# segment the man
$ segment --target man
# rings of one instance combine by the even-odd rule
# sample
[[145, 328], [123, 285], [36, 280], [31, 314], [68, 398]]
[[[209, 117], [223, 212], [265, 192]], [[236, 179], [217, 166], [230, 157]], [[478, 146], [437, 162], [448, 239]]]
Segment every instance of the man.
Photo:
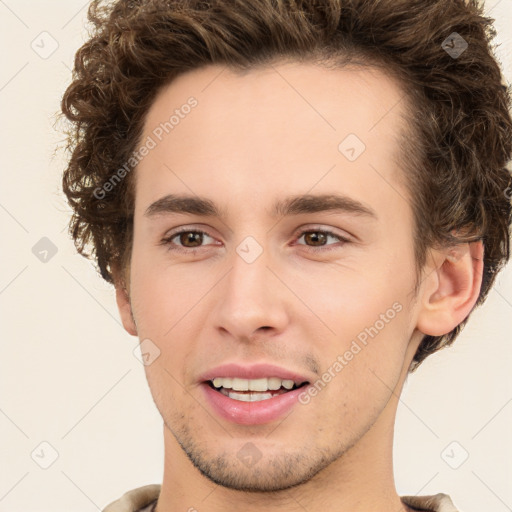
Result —
[[497, 272], [509, 258], [511, 174], [505, 169], [512, 152], [511, 103], [489, 45], [492, 26], [475, 2], [448, 0], [331, 1], [290, 3], [282, 1], [162, 1], [119, 1], [108, 7], [94, 1], [88, 14], [96, 29], [77, 55], [74, 80], [63, 97], [63, 111], [76, 126], [69, 139], [74, 150], [64, 176], [64, 189], [75, 212], [70, 229], [81, 253], [91, 243], [102, 277], [115, 285], [118, 306], [125, 330], [140, 339], [149, 386], [164, 423], [165, 465], [162, 485], [138, 487], [105, 508], [105, 512], [201, 510], [288, 511], [457, 511], [449, 496], [397, 496], [392, 465], [393, 429], [398, 401], [405, 379], [427, 356], [454, 341], [475, 305], [483, 303]]

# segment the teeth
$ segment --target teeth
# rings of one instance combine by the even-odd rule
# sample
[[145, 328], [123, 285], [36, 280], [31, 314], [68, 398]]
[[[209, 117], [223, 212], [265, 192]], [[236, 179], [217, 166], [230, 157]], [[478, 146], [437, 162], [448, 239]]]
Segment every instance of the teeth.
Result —
[[222, 381], [228, 379], [222, 379], [218, 377], [216, 378], [214, 378], [212, 382], [213, 382], [214, 387], [218, 388], [221, 387], [222, 387]]
[[268, 389], [272, 390], [276, 390], [280, 388], [282, 384], [282, 383], [281, 379], [274, 377], [272, 377], [267, 379], [268, 383]]
[[283, 380], [281, 385], [287, 389], [292, 389], [293, 385], [294, 385], [294, 381], [292, 380]]
[[237, 393], [233, 391], [230, 391], [226, 389], [221, 389], [221, 393], [222, 393], [232, 399], [248, 402], [253, 402], [260, 401], [272, 398], [274, 396], [270, 393]]
[[244, 379], [237, 378], [233, 378], [231, 388], [235, 390], [241, 391], [245, 391], [249, 390], [249, 381]]
[[277, 390], [283, 387], [289, 390], [293, 388], [294, 384], [293, 380], [282, 379], [274, 377], [254, 379], [228, 378], [217, 377], [212, 380], [214, 387], [221, 388], [232, 389], [238, 391], [257, 391], [262, 392], [270, 390]]

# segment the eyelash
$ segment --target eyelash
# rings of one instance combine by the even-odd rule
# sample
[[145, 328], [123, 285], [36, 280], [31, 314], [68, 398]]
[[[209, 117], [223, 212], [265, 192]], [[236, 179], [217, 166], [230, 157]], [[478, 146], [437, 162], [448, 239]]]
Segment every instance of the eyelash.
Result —
[[[165, 245], [169, 251], [175, 251], [183, 253], [187, 253], [194, 252], [205, 247], [201, 246], [193, 248], [186, 248], [176, 245], [171, 242], [174, 238], [183, 233], [192, 233], [206, 235], [212, 238], [207, 232], [201, 230], [186, 228], [174, 232], [162, 239], [160, 245]], [[310, 233], [320, 233], [337, 239], [345, 245], [346, 243], [350, 243], [349, 239], [344, 237], [329, 230], [321, 229], [308, 229], [300, 232], [296, 240], [298, 240], [304, 235]], [[315, 246], [308, 246], [304, 244], [299, 244], [314, 250], [315, 251], [329, 251], [341, 247], [339, 246], [335, 247], [323, 246], [313, 247]]]

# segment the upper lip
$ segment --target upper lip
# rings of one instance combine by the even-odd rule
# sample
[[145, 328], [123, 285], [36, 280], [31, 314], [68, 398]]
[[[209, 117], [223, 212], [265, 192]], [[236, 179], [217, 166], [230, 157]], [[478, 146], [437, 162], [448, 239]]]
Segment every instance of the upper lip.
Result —
[[293, 380], [297, 385], [306, 382], [311, 382], [310, 378], [297, 372], [290, 370], [271, 364], [264, 363], [245, 365], [234, 363], [227, 363], [211, 369], [200, 375], [199, 380], [204, 381], [212, 380], [217, 377], [239, 378], [246, 379], [252, 379], [276, 377], [285, 380]]

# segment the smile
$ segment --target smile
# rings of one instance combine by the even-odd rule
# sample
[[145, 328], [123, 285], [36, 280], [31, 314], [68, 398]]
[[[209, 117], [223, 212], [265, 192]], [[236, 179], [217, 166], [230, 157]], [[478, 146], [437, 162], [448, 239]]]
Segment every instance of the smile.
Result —
[[254, 379], [231, 378], [225, 377], [217, 377], [207, 382], [211, 387], [225, 396], [231, 399], [246, 402], [256, 402], [270, 399], [276, 396], [283, 394], [307, 384], [307, 382], [303, 382], [299, 384], [290, 379], [282, 379], [278, 377], [274, 377]]

